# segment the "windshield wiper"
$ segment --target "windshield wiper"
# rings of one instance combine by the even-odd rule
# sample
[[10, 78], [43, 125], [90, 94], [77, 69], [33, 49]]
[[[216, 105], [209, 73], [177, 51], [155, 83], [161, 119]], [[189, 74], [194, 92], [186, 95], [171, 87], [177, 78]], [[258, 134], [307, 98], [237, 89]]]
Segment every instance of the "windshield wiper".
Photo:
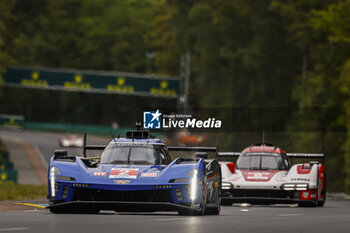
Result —
[[131, 151], [131, 147], [130, 147], [127, 160], [127, 164], [130, 164]]
[[261, 171], [262, 167], [261, 165], [262, 163], [262, 156], [260, 156], [259, 168]]

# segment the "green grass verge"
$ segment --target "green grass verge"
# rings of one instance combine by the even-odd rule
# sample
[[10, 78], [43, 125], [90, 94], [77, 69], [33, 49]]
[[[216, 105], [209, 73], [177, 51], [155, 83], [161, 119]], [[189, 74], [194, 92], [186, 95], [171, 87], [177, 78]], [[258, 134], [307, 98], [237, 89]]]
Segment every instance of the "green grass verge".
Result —
[[46, 198], [47, 192], [47, 186], [45, 185], [33, 185], [15, 184], [11, 182], [5, 182], [1, 183], [0, 181], [0, 201], [24, 200], [43, 198]]

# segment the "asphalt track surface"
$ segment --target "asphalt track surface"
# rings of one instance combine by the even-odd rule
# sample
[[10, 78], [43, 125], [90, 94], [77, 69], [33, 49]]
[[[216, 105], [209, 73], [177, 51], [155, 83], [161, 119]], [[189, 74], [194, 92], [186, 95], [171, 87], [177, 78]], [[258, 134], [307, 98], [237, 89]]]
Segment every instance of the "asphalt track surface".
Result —
[[176, 212], [134, 213], [126, 213], [120, 214], [113, 212], [102, 212], [96, 215], [60, 214], [51, 214], [47, 209], [41, 210], [9, 212], [0, 212], [0, 232], [70, 232], [98, 233], [105, 232], [140, 232], [151, 233], [156, 232], [177, 233], [182, 232], [189, 233], [250, 232], [268, 233], [277, 232], [289, 233], [304, 232], [350, 232], [350, 201], [330, 201], [323, 207], [303, 208], [287, 205], [261, 206], [241, 206], [223, 207], [220, 216], [178, 216]]

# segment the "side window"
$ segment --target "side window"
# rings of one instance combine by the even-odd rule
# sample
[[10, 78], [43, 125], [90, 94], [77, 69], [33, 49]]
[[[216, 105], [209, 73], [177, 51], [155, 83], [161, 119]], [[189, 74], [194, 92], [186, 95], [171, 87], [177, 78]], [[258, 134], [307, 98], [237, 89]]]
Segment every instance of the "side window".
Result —
[[168, 153], [166, 147], [157, 145], [154, 146], [154, 147], [157, 152], [158, 155], [156, 156], [158, 157], [157, 160], [158, 160], [160, 165], [166, 165], [170, 163], [171, 162], [171, 158]]
[[161, 151], [161, 152], [165, 158], [165, 164], [169, 164], [171, 162], [171, 158], [166, 147], [162, 146], [160, 147]]
[[282, 154], [282, 159], [283, 159], [287, 169], [288, 171], [290, 168], [290, 162], [287, 156], [285, 155], [287, 154]]

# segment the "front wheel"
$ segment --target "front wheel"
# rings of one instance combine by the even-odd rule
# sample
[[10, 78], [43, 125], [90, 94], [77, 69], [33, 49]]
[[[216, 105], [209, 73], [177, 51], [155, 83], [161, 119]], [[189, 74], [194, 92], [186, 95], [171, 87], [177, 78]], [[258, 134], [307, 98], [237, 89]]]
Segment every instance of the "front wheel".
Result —
[[298, 205], [300, 207], [313, 207], [317, 206], [317, 201], [313, 202], [314, 201], [310, 202], [299, 202]]
[[178, 213], [179, 215], [184, 216], [195, 216], [204, 215], [206, 210], [205, 206], [203, 199], [201, 201], [201, 208], [200, 206], [199, 210], [193, 209], [189, 209], [179, 210]]
[[197, 209], [189, 209], [179, 210], [178, 213], [179, 215], [186, 216], [193, 216], [204, 215], [206, 211], [206, 191], [207, 193], [206, 186], [205, 178], [203, 175], [202, 180], [202, 191], [200, 207], [197, 211]]
[[219, 188], [215, 189], [215, 195], [214, 193], [215, 197], [215, 207], [207, 207], [206, 210], [205, 214], [210, 215], [219, 215], [219, 214], [221, 210], [221, 193], [219, 189], [217, 189]]
[[318, 201], [317, 204], [317, 206], [322, 207], [324, 206], [324, 201]]

